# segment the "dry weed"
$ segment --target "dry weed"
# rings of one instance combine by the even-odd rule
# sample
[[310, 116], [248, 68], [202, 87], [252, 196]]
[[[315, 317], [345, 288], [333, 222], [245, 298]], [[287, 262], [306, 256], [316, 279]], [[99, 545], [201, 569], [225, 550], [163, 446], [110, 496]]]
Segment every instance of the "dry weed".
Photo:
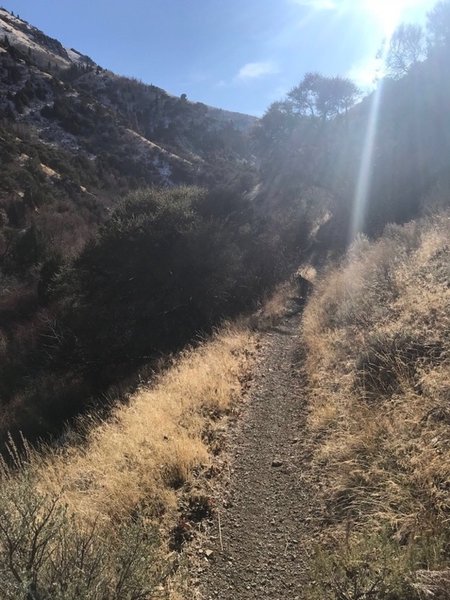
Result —
[[241, 394], [242, 374], [247, 369], [252, 346], [252, 336], [244, 329], [230, 327], [218, 334], [213, 340], [194, 350], [184, 352], [166, 372], [152, 386], [141, 388], [126, 405], [117, 406], [109, 419], [90, 429], [86, 442], [80, 447], [66, 448], [59, 452], [50, 452], [39, 466], [39, 484], [46, 490], [64, 489], [64, 498], [76, 513], [96, 518], [100, 515], [108, 519], [126, 515], [143, 505], [156, 517], [176, 508], [176, 490], [191, 479], [196, 468], [208, 465], [210, 459], [207, 441], [203, 438], [206, 430], [211, 428], [219, 417], [231, 409], [233, 401]]
[[[213, 444], [216, 429], [223, 427], [219, 419], [229, 413], [247, 382], [254, 345], [254, 336], [244, 327], [228, 326], [199, 348], [183, 352], [152, 385], [139, 389], [126, 404], [117, 405], [107, 420], [101, 421], [94, 414], [84, 420], [83, 443], [39, 452], [28, 447], [25, 455], [20, 456], [12, 443], [10, 449], [13, 468], [0, 460], [0, 574], [9, 598], [47, 597], [50, 592], [62, 600], [77, 598], [89, 600], [128, 600], [151, 597], [175, 599], [183, 584], [182, 577], [172, 577], [172, 564], [177, 562], [168, 550], [170, 529], [176, 526], [179, 488], [191, 484], [192, 493], [200, 494], [207, 481], [202, 474], [211, 461], [211, 451], [218, 451], [218, 443]], [[34, 557], [36, 544], [41, 549], [33, 563], [27, 557]], [[205, 497], [200, 495], [196, 501], [206, 503]]]
[[[330, 521], [328, 534], [338, 540], [350, 520], [354, 525], [356, 539], [362, 535], [386, 536], [395, 551], [388, 567], [404, 582], [409, 578], [408, 569], [441, 569], [450, 564], [450, 412], [448, 404], [450, 389], [450, 219], [448, 214], [441, 214], [420, 223], [388, 227], [383, 238], [371, 245], [363, 238], [358, 240], [341, 266], [328, 274], [319, 282], [304, 315], [302, 339], [308, 349], [306, 362], [311, 398], [310, 428], [320, 434], [316, 457], [317, 465], [326, 469], [328, 481], [326, 497]], [[428, 555], [426, 565], [422, 558], [404, 563], [400, 558], [404, 544], [421, 547], [420, 557]], [[408, 592], [394, 597], [403, 599], [418, 597], [413, 588], [407, 585]], [[338, 543], [332, 553], [342, 551], [342, 544]]]
[[288, 282], [284, 282], [276, 287], [275, 291], [268, 297], [259, 311], [250, 317], [250, 324], [253, 328], [262, 330], [268, 328], [276, 326], [282, 318], [286, 315], [289, 296], [294, 295], [294, 287], [292, 283]]

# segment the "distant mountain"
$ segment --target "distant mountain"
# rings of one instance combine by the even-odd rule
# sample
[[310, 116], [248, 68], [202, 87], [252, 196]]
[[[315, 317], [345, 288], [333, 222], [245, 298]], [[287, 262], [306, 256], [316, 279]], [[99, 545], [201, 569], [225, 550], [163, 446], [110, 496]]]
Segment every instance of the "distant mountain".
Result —
[[178, 98], [153, 85], [146, 85], [136, 80], [121, 77], [99, 66], [90, 58], [74, 49], [64, 48], [61, 43], [4, 9], [0, 9], [0, 115], [8, 120], [28, 126], [39, 141], [87, 157], [90, 161], [99, 160], [114, 173], [129, 179], [133, 176], [147, 183], [168, 184], [194, 180], [206, 165], [221, 156], [241, 160], [249, 157], [245, 136], [258, 119], [251, 116], [227, 111], [188, 101], [185, 95]]

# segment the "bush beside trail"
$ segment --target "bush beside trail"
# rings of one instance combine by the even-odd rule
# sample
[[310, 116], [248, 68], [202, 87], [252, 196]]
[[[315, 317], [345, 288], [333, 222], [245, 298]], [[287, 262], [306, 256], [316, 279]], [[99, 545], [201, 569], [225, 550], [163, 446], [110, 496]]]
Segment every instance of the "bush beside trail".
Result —
[[309, 420], [310, 429], [317, 438], [316, 464], [323, 472], [326, 483], [323, 499], [326, 509], [323, 543], [316, 553], [315, 567], [322, 583], [311, 590], [311, 597], [402, 599], [446, 597], [450, 564], [449, 493], [450, 471], [450, 413], [448, 404], [450, 355], [449, 333], [450, 327], [450, 217], [448, 213], [400, 226], [389, 226], [380, 240], [372, 244], [362, 237], [353, 245], [342, 265], [329, 271], [317, 285], [304, 314], [302, 339], [306, 347], [306, 367], [311, 406]]

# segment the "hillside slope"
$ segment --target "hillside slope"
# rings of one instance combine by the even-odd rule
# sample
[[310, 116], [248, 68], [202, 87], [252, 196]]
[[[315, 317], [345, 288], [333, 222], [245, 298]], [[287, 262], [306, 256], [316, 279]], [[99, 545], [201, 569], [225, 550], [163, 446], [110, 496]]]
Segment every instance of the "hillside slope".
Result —
[[[341, 264], [322, 272], [302, 316], [299, 311], [300, 299], [288, 285], [284, 299], [272, 300], [256, 337], [244, 328], [226, 330], [196, 351], [184, 353], [156, 383], [130, 397], [128, 405], [116, 406], [108, 420], [86, 419], [79, 435], [69, 432], [64, 448], [29, 452], [24, 462], [10, 445], [15, 470], [3, 465], [0, 501], [0, 565], [6, 598], [16, 599], [26, 574], [35, 590], [57, 589], [64, 600], [74, 597], [132, 599], [136, 593], [164, 598], [216, 598], [265, 598], [296, 597], [302, 600], [336, 600], [374, 597], [378, 600], [447, 600], [449, 586], [449, 431], [450, 215], [444, 213], [402, 226], [389, 226], [379, 241], [357, 240]], [[43, 543], [39, 560], [23, 562], [35, 540]], [[240, 415], [231, 435], [226, 417]], [[90, 577], [79, 577], [80, 556]]]
[[[212, 273], [212, 258], [201, 250], [208, 240], [222, 240], [233, 229], [233, 233], [216, 255], [234, 254], [240, 260], [241, 250], [235, 248], [234, 230], [239, 237], [240, 231], [234, 224], [240, 219], [247, 223], [249, 204], [239, 200], [253, 187], [256, 173], [249, 147], [249, 131], [256, 118], [191, 102], [185, 96], [175, 97], [155, 86], [127, 79], [104, 69], [76, 50], [65, 48], [60, 43], [18, 17], [0, 8], [0, 409], [4, 417], [0, 437], [4, 439], [9, 429], [15, 436], [21, 430], [31, 437], [60, 429], [65, 419], [104, 393], [116, 374], [115, 384], [132, 375], [140, 365], [147, 364], [166, 351], [171, 352], [192, 339], [199, 329], [206, 329], [229, 313], [221, 302], [238, 304], [230, 293], [230, 277], [223, 288], [225, 291], [216, 290], [206, 320], [200, 280], [207, 286], [207, 279], [220, 278]], [[172, 190], [177, 184], [196, 184], [209, 189], [211, 197], [200, 207], [198, 201], [180, 219], [166, 220], [157, 233], [164, 239], [165, 253], [155, 243], [146, 248], [139, 274], [148, 280], [146, 292], [154, 295], [142, 299], [147, 315], [153, 306], [155, 313], [143, 324], [144, 317], [130, 307], [131, 290], [117, 287], [108, 300], [128, 298], [126, 308], [121, 306], [126, 316], [138, 321], [144, 343], [136, 345], [129, 354], [125, 347], [118, 358], [125, 368], [102, 365], [103, 374], [93, 373], [89, 384], [85, 373], [86, 353], [77, 346], [86, 334], [100, 338], [121, 324], [98, 305], [93, 328], [85, 326], [85, 315], [78, 315], [77, 300], [67, 292], [82, 268], [84, 283], [106, 266], [88, 264], [79, 258], [92, 252], [101, 237], [101, 230], [115, 228], [116, 211], [126, 197], [140, 188]], [[117, 345], [134, 335], [125, 322], [117, 333]], [[162, 323], [161, 314], [172, 314], [172, 332]], [[71, 314], [78, 321], [62, 326], [63, 312]], [[183, 309], [188, 315], [180, 328], [181, 311], [174, 316], [172, 311]], [[164, 328], [164, 335], [149, 329], [152, 322]], [[124, 273], [118, 273], [113, 260], [107, 261], [122, 282]], [[204, 199], [204, 191], [196, 187], [192, 194]], [[174, 256], [175, 249], [184, 244], [182, 256]], [[128, 272], [124, 281], [140, 281]], [[99, 336], [96, 326], [103, 320], [105, 326]], [[125, 262], [116, 262], [126, 269], [135, 267]], [[148, 227], [157, 227], [149, 214]], [[186, 274], [184, 283], [173, 274]], [[125, 219], [134, 221], [131, 208]], [[93, 361], [105, 355], [103, 348]], [[194, 286], [198, 287], [191, 307]], [[189, 282], [190, 274], [198, 274]]]
[[[64, 232], [74, 230], [81, 245], [91, 238], [113, 204], [130, 190], [149, 185], [201, 184], [210, 181], [217, 169], [230, 173], [251, 171], [247, 133], [256, 121], [254, 117], [225, 111], [172, 96], [160, 88], [122, 77], [104, 69], [79, 52], [65, 48], [59, 42], [5, 10], [0, 8], [0, 115], [1, 157], [3, 170], [0, 186], [1, 232], [5, 237], [5, 225], [17, 232], [33, 226], [47, 238], [54, 238], [58, 226], [43, 222], [35, 213], [79, 213], [59, 225]], [[53, 250], [66, 255], [72, 252], [60, 242]]]
[[218, 172], [232, 178], [252, 172], [247, 133], [257, 119], [250, 116], [232, 113], [172, 96], [160, 88], [122, 77], [104, 69], [79, 52], [65, 48], [57, 41], [4, 9], [0, 9], [0, 154], [2, 168], [0, 183], [0, 258], [2, 270], [23, 280], [30, 275], [33, 265], [42, 262], [39, 252], [26, 251], [21, 240], [26, 235], [37, 238], [35, 246], [47, 246], [47, 254], [70, 258], [95, 236], [98, 226], [105, 221], [111, 208], [131, 190], [151, 185], [162, 186], [193, 183], [202, 185], [215, 179]]
[[[4, 9], [0, 9], [1, 65], [0, 89], [3, 93], [0, 108], [2, 115], [34, 127], [42, 140], [90, 155], [91, 160], [107, 149], [106, 138], [109, 129], [118, 130], [109, 136], [119, 136], [126, 126], [161, 146], [170, 145], [174, 151], [170, 158], [155, 151], [145, 159], [146, 169], [152, 169], [153, 183], [158, 183], [158, 160], [162, 170], [176, 170], [176, 156], [189, 157], [200, 166], [207, 152], [230, 151], [234, 131], [236, 146], [240, 138], [239, 133], [248, 131], [258, 119], [251, 116], [218, 109], [172, 96], [160, 88], [122, 77], [102, 68], [90, 58], [73, 49], [64, 48], [61, 43]], [[120, 142], [126, 147], [130, 142], [125, 139]], [[177, 174], [173, 173], [173, 183], [177, 183]], [[135, 160], [142, 163], [144, 158]], [[240, 151], [246, 152], [242, 145]], [[127, 151], [137, 148], [132, 146]]]
[[318, 285], [305, 311], [301, 338], [306, 350], [306, 371], [310, 401], [309, 432], [317, 439], [314, 463], [323, 478], [323, 542], [314, 549], [318, 585], [312, 585], [311, 596], [315, 598], [342, 598], [352, 590], [381, 599], [449, 598], [450, 546], [449, 512], [450, 508], [450, 416], [448, 403], [450, 387], [450, 214], [446, 213], [402, 226], [389, 226], [380, 240], [372, 244], [363, 238], [354, 244], [342, 265], [326, 274]]
[[216, 467], [214, 457], [221, 453], [224, 424], [237, 412], [249, 379], [256, 336], [241, 326], [228, 326], [195, 350], [188, 350], [174, 360], [167, 372], [151, 384], [145, 384], [125, 403], [115, 405], [108, 420], [92, 413], [80, 422], [76, 430], [67, 431], [65, 445], [61, 448], [30, 450], [20, 457], [14, 445], [9, 445], [11, 467], [0, 460], [0, 595], [5, 600], [20, 600], [52, 597], [61, 600], [135, 600], [151, 598], [177, 599], [176, 590], [184, 586], [183, 576], [178, 584], [177, 570], [184, 565], [176, 550], [192, 536], [197, 522], [212, 511], [208, 488]]

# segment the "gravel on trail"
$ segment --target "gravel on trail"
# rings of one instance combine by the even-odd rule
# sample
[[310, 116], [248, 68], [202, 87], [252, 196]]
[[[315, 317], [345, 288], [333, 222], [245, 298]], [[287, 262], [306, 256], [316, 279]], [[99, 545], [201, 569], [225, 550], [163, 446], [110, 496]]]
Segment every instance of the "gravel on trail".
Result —
[[201, 600], [301, 600], [304, 596], [306, 582], [311, 579], [308, 573], [308, 547], [317, 535], [317, 524], [322, 513], [320, 499], [320, 475], [314, 471], [310, 463], [314, 444], [306, 429], [307, 400], [303, 390], [302, 354], [299, 343], [300, 314], [292, 314], [283, 319], [279, 325], [261, 333], [261, 349], [246, 403], [237, 423], [231, 431], [228, 443], [229, 463], [228, 480], [223, 483], [218, 501], [220, 508], [211, 520], [202, 544], [203, 548], [198, 549], [199, 557], [192, 569], [192, 583], [196, 591], [192, 594]]

